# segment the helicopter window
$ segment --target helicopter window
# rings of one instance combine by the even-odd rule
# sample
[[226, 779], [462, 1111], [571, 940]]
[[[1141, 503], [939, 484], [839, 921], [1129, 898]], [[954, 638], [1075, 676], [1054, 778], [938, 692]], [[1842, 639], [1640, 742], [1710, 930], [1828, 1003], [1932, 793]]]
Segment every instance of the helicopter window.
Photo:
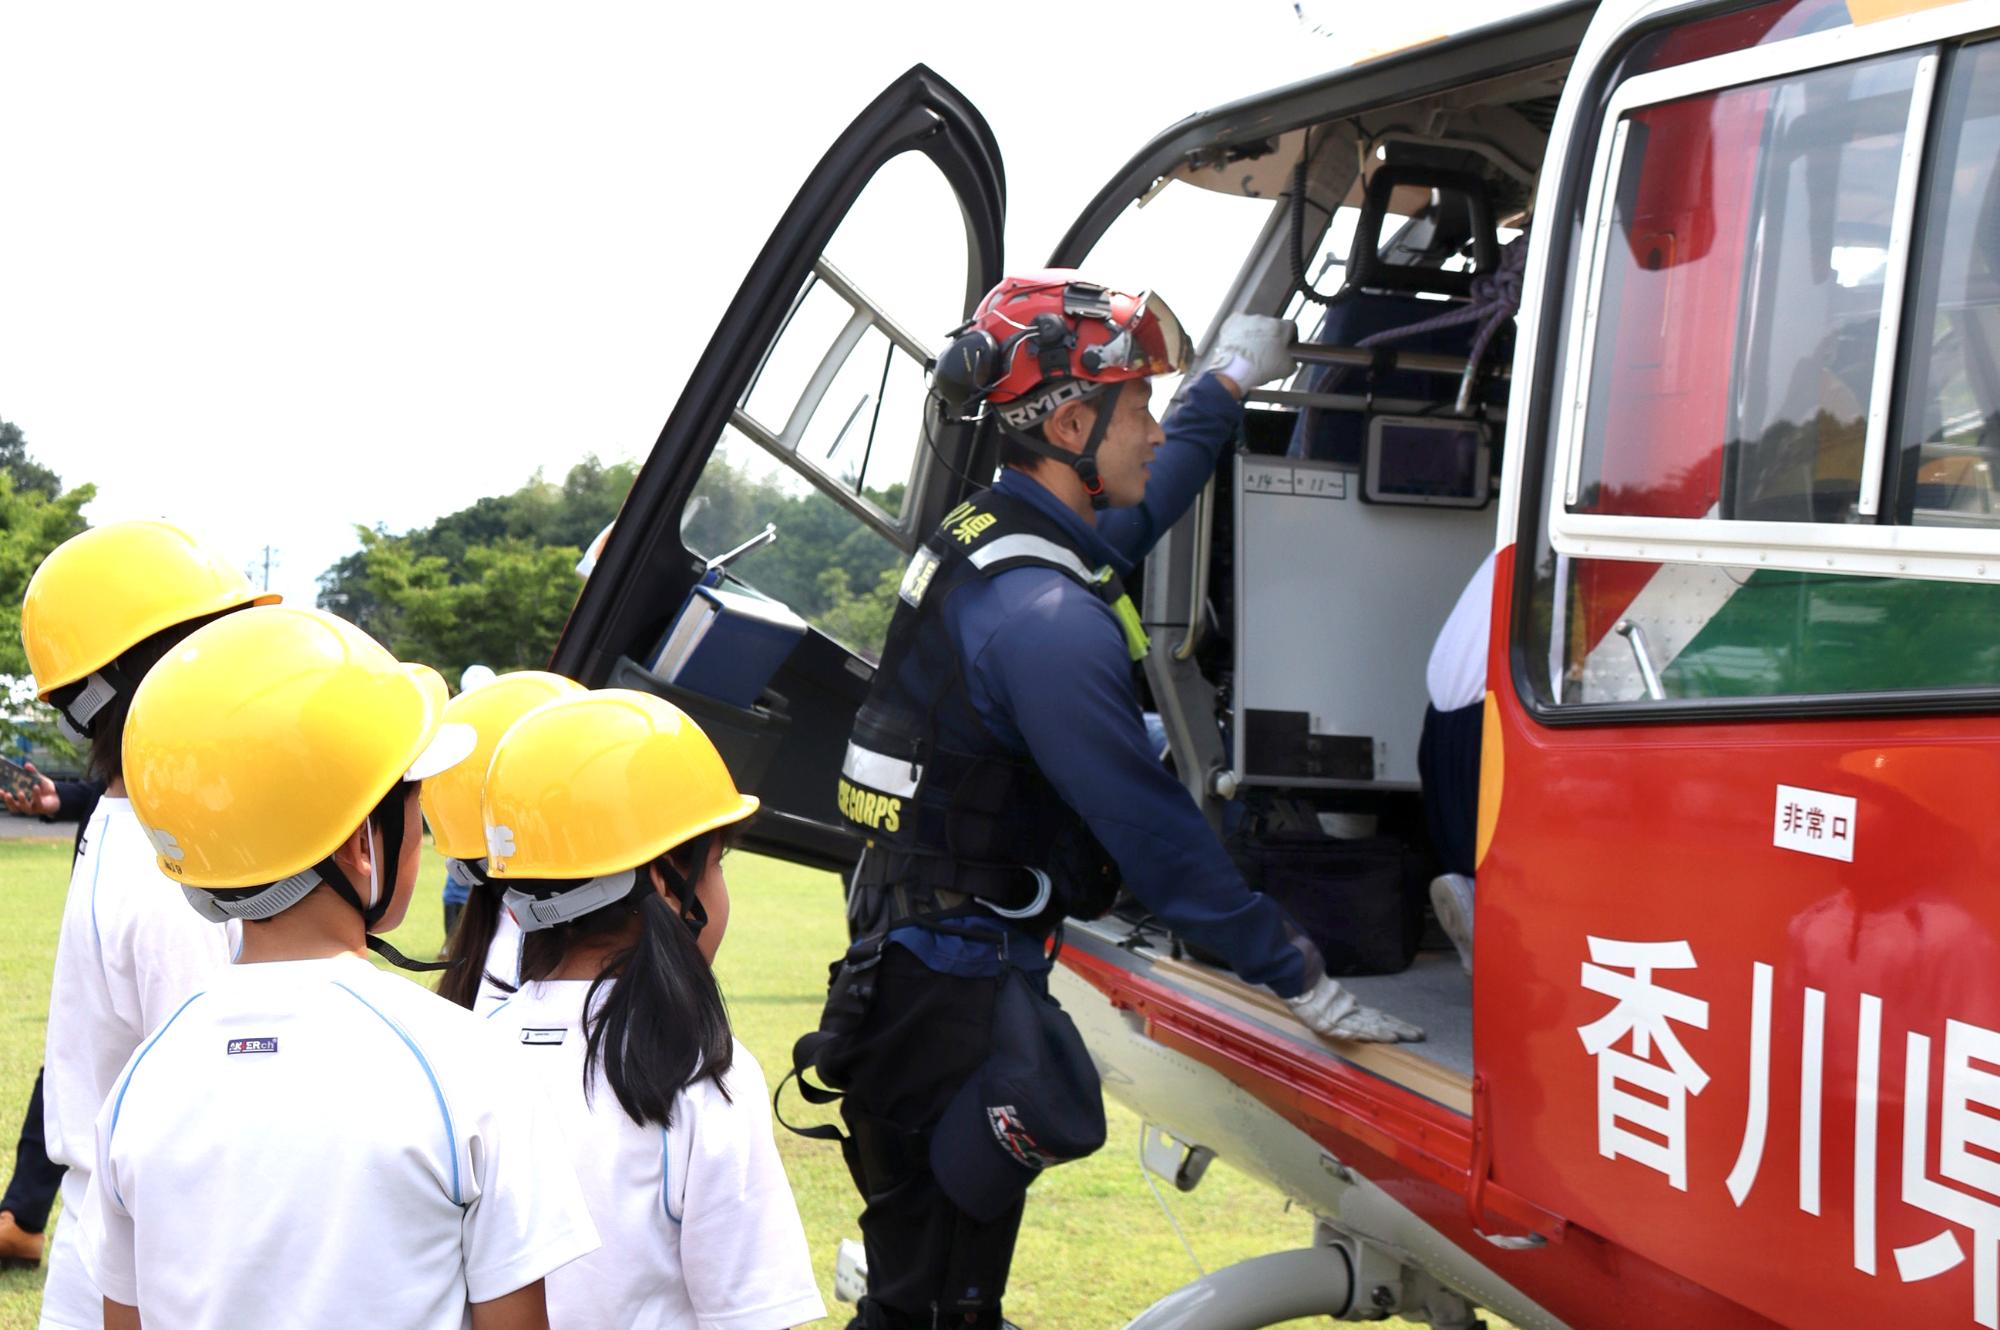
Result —
[[[689, 552], [709, 559], [729, 550], [767, 525], [776, 526], [778, 539], [730, 564], [730, 576], [762, 594], [782, 602], [814, 626], [871, 662], [879, 659], [904, 561], [898, 548], [793, 469], [783, 465], [734, 428], [727, 428], [707, 461], [682, 516], [681, 539]], [[900, 485], [886, 497], [901, 501]]]
[[1579, 513], [1793, 522], [1873, 522], [1860, 508], [1860, 478], [1884, 302], [1887, 249], [1918, 56], [1904, 54], [1647, 106], [1621, 125], [1616, 194], [1604, 232], [1603, 264], [1577, 484], [1568, 508]]
[[879, 658], [907, 550], [915, 542], [916, 500], [933, 457], [925, 445], [926, 362], [964, 312], [967, 254], [964, 217], [950, 183], [922, 153], [907, 152], [881, 165], [813, 265], [696, 482], [682, 519], [682, 542], [691, 554], [712, 559], [772, 525], [777, 537], [729, 565], [728, 576], [785, 605], [816, 628], [870, 662]]
[[1909, 335], [1909, 364], [1903, 401], [1897, 520], [1917, 526], [2000, 527], [2000, 495], [1996, 495], [1996, 473], [2000, 473], [2000, 42], [1969, 48], [1958, 57], [1941, 109], [1940, 142]]
[[[1836, 542], [1802, 566], [1774, 532], [1795, 524], [1866, 537], [1886, 526], [1950, 528], [1960, 541], [2000, 527], [1991, 476], [2000, 465], [2000, 78], [2000, 41], [1945, 56], [1903, 53], [1650, 105], [1627, 122], [1614, 198], [1605, 213], [1604, 275], [1590, 354], [1572, 353], [1564, 374], [1583, 368], [1589, 382], [1578, 471], [1550, 468], [1546, 543], [1523, 542], [1536, 562], [1525, 620], [1527, 676], [1541, 705], [1620, 707], [2000, 688], [2000, 586], [1969, 580], [1963, 553], [1953, 580], [1885, 563], [1835, 565]], [[1563, 544], [1563, 511], [1644, 517], [1647, 537]], [[1871, 422], [1884, 434], [1880, 513], [1857, 512]], [[1941, 66], [1925, 161], [1906, 131], [1925, 92], [1920, 59]], [[1761, 524], [1728, 544], [1658, 536], [1664, 527], [1709, 528], [1730, 519]], [[1593, 311], [1580, 294], [1570, 302], [1569, 329], [1589, 329]], [[1909, 295], [1898, 357], [1893, 313]]]
[[[1943, 350], [1942, 373], [1983, 316], [1974, 311], [1917, 310], [1910, 298], [1952, 208], [1919, 209], [1926, 170], [1941, 180], [1931, 128], [1956, 115], [1975, 155], [1986, 148], [1965, 90], [1948, 105], [1952, 41], [1966, 24], [1962, 12], [1929, 7], [1887, 23], [1815, 31], [1629, 78], [1611, 96], [1582, 210], [1584, 247], [1567, 303], [1578, 310], [1563, 352], [1568, 382], [1555, 418], [1556, 484], [1547, 519], [1552, 546], [1572, 556], [1668, 558], [1847, 573], [1984, 579], [2000, 559], [2000, 523], [1987, 523], [1971, 375], [1958, 388], [1899, 385], [1899, 352], [1908, 340]], [[1897, 410], [1912, 418], [1929, 454], [1902, 459]], [[1976, 216], [1983, 202], [1964, 197], [1957, 212]], [[1951, 193], [1970, 191], [1963, 164]], [[1959, 64], [1970, 70], [1982, 63], [1974, 47]], [[1947, 263], [1940, 281], [1964, 276]]]
[[734, 429], [774, 454], [886, 533], [908, 526], [907, 500], [922, 459], [922, 419], [927, 390], [927, 364], [960, 316], [966, 257], [963, 220], [950, 185], [921, 153], [907, 152], [883, 165], [849, 211], [797, 294], [782, 326], [732, 415]]

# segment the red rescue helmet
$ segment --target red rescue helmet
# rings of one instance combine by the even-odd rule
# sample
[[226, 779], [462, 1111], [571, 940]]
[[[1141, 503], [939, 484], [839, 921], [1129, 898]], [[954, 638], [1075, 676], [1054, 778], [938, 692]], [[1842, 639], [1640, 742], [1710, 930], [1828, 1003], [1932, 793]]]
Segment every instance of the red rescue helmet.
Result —
[[1038, 424], [1065, 402], [1080, 399], [1108, 385], [1187, 369], [1190, 346], [1179, 321], [1163, 301], [1149, 292], [1128, 295], [1084, 280], [1072, 269], [1053, 269], [1005, 278], [983, 298], [969, 323], [954, 333], [954, 342], [938, 360], [933, 381], [949, 407], [968, 414], [984, 403], [993, 403], [1006, 427], [1019, 430]]
[[[932, 385], [948, 411], [962, 418], [978, 417], [989, 403], [1004, 432], [1028, 449], [1070, 464], [1082, 478], [1096, 508], [1106, 506], [1094, 459], [1115, 405], [1116, 391], [1125, 382], [1188, 369], [1191, 347], [1179, 321], [1162, 300], [1148, 292], [1128, 295], [1084, 280], [1072, 269], [1054, 269], [1004, 278], [982, 301], [934, 366]], [[1100, 410], [1090, 437], [1080, 455], [1059, 449], [1032, 431], [1067, 402], [1087, 399], [1108, 390], [1111, 394]]]

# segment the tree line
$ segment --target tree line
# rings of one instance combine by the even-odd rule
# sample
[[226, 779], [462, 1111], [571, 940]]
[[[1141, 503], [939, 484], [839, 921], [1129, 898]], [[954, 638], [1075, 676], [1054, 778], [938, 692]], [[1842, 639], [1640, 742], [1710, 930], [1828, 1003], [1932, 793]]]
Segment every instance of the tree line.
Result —
[[[400, 535], [357, 526], [360, 547], [319, 577], [318, 605], [357, 623], [402, 658], [430, 663], [453, 681], [475, 662], [499, 670], [544, 667], [582, 583], [576, 568], [585, 548], [616, 516], [638, 470], [633, 462], [606, 464], [593, 456], [571, 468], [559, 484], [538, 474], [510, 494], [493, 496]], [[773, 523], [779, 540], [747, 556], [731, 571], [833, 636], [873, 657], [887, 626], [901, 572], [900, 553], [825, 496], [774, 474], [755, 475], [719, 452], [705, 469], [683, 519], [682, 540], [694, 554], [713, 557]], [[902, 495], [899, 487], [870, 497], [893, 513]]]
[[[491, 496], [407, 532], [357, 525], [358, 547], [319, 575], [317, 605], [357, 623], [402, 658], [429, 663], [453, 681], [474, 662], [499, 670], [544, 667], [582, 583], [576, 568], [584, 550], [615, 517], [638, 471], [634, 462], [605, 463], [592, 456], [570, 468], [558, 483], [537, 473], [510, 493]], [[731, 572], [861, 653], [874, 658], [892, 613], [903, 559], [895, 548], [823, 494], [776, 471], [741, 465], [726, 448], [710, 458], [683, 519], [682, 540], [697, 555], [712, 557], [775, 523], [779, 540], [746, 556]], [[53, 712], [36, 701], [20, 639], [20, 609], [27, 582], [48, 552], [89, 525], [81, 510], [96, 496], [92, 484], [65, 486], [59, 474], [30, 455], [22, 430], [0, 419], [0, 749], [75, 757], [56, 731]], [[889, 513], [897, 512], [902, 497], [900, 485], [866, 496]]]
[[0, 419], [0, 748], [14, 756], [31, 751], [74, 762], [76, 750], [57, 733], [54, 711], [36, 700], [21, 639], [21, 607], [28, 582], [47, 553], [88, 526], [80, 511], [96, 494], [92, 484], [65, 487], [59, 475], [30, 456], [22, 429]]

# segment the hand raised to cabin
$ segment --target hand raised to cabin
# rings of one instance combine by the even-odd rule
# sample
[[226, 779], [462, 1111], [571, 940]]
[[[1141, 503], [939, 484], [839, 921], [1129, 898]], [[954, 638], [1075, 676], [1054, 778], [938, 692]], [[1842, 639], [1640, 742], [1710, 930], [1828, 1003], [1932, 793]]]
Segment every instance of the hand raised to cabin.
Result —
[[1296, 328], [1291, 322], [1270, 316], [1238, 313], [1229, 316], [1218, 331], [1208, 367], [1239, 399], [1247, 389], [1288, 376], [1296, 366], [1290, 347], [1296, 336]]
[[1416, 1042], [1425, 1038], [1422, 1029], [1379, 1010], [1362, 1005], [1332, 977], [1323, 976], [1304, 993], [1286, 1001], [1303, 1024], [1324, 1037], [1370, 1042]]

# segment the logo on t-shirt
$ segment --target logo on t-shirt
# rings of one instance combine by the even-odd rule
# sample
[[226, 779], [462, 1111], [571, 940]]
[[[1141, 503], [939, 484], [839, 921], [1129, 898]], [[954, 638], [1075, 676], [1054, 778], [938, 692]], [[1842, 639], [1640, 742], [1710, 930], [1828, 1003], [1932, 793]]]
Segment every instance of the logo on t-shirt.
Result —
[[279, 1050], [277, 1037], [252, 1037], [250, 1038], [232, 1038], [227, 1041], [227, 1055], [243, 1054], [275, 1053]]
[[521, 1032], [521, 1043], [532, 1045], [559, 1045], [563, 1043], [567, 1032], [566, 1027], [548, 1028], [538, 1028], [524, 1027]]

